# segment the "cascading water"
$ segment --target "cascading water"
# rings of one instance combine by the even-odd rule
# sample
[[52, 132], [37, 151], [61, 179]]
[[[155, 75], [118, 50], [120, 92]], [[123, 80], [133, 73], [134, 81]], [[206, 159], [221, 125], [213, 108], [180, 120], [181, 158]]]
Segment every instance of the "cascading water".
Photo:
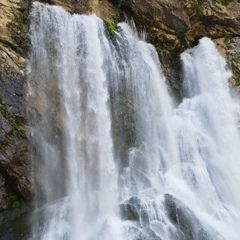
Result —
[[[32, 12], [33, 18], [30, 31], [32, 46], [30, 61], [29, 102], [33, 104], [30, 108], [30, 120], [32, 127], [31, 136], [36, 144], [34, 153], [41, 162], [36, 168], [35, 184], [40, 183], [41, 191], [36, 193], [44, 197], [43, 201], [50, 202], [54, 201], [53, 205], [47, 208], [45, 223], [40, 233], [34, 233], [34, 239], [90, 239], [92, 235], [101, 230], [99, 226], [104, 222], [117, 206], [117, 177], [113, 154], [113, 147], [110, 130], [111, 130], [110, 115], [107, 103], [109, 99], [107, 78], [102, 66], [105, 52], [110, 51], [107, 39], [104, 35], [104, 28], [99, 19], [94, 16], [89, 17], [76, 15], [72, 16], [59, 7], [47, 7], [36, 3]], [[40, 117], [35, 114], [40, 112]], [[100, 47], [105, 44], [106, 48]]]
[[70, 15], [59, 7], [34, 3], [31, 15], [30, 37], [31, 51], [29, 59], [28, 108], [33, 164], [33, 183], [37, 209], [33, 215], [31, 239], [56, 240], [105, 240], [109, 239], [136, 240], [189, 240], [216, 239], [237, 240], [240, 232], [238, 227], [240, 223], [240, 194], [237, 188], [240, 181], [240, 164], [237, 158], [240, 154], [239, 115], [239, 102], [231, 96], [227, 81], [231, 74], [227, 71], [224, 59], [220, 56], [211, 40], [207, 38], [201, 39], [198, 46], [183, 53], [181, 59], [183, 68], [182, 101], [179, 105], [175, 104], [167, 88], [156, 52], [152, 46], [140, 40], [127, 24], [118, 24], [118, 32], [111, 38], [102, 21], [94, 15], [90, 16]]

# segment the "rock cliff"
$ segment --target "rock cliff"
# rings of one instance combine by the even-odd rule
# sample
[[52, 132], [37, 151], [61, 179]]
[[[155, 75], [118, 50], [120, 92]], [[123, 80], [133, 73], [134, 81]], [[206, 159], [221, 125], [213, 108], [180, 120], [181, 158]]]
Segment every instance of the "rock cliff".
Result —
[[29, 181], [30, 167], [27, 154], [28, 150], [28, 142], [25, 133], [25, 122], [26, 118], [24, 110], [24, 97], [25, 93], [24, 89], [26, 76], [25, 75], [25, 50], [27, 22], [26, 16], [28, 16], [28, 3], [23, 1], [15, 0], [3, 0], [0, 4], [0, 91], [0, 175], [0, 210], [11, 209], [20, 206], [21, 201], [26, 201], [30, 199], [30, 183]]
[[[207, 36], [219, 43], [222, 42], [219, 46], [224, 56], [228, 57], [227, 51], [230, 47], [232, 39], [239, 36], [240, 32], [240, 12], [239, 14], [240, 5], [239, 1], [235, 0], [144, 0], [91, 0], [87, 1], [83, 0], [42, 0], [42, 2], [59, 5], [63, 7], [71, 13], [90, 14], [94, 13], [103, 19], [109, 19], [115, 22], [129, 20], [133, 19], [139, 32], [145, 32], [147, 36], [146, 40], [154, 45], [158, 52], [166, 74], [169, 78], [169, 82], [175, 86], [174, 72], [169, 73], [169, 69], [176, 69], [178, 55], [187, 48], [192, 47], [197, 44], [199, 37]], [[234, 77], [232, 81], [233, 85], [239, 85], [236, 81], [236, 68], [234, 68]], [[230, 59], [229, 66], [234, 64]], [[233, 44], [234, 49], [237, 44]]]
[[[113, 20], [115, 23], [128, 19], [133, 19], [139, 32], [143, 31], [147, 33], [147, 41], [154, 44], [169, 77], [170, 81], [173, 86], [177, 86], [174, 76], [175, 73], [167, 70], [173, 68], [178, 61], [178, 54], [187, 48], [195, 45], [200, 37], [207, 36], [215, 40], [222, 54], [228, 58], [229, 66], [232, 70], [234, 75], [231, 81], [234, 86], [240, 85], [240, 64], [239, 60], [240, 52], [240, 12], [239, 14], [240, 5], [239, 1], [189, 0], [90, 0], [41, 0], [49, 4], [54, 4], [62, 6], [71, 13], [90, 14], [94, 13], [103, 19]], [[24, 101], [26, 93], [26, 68], [25, 63], [27, 48], [27, 31], [31, 1], [29, 0], [1, 0], [0, 7], [0, 117], [0, 211], [9, 208], [14, 208], [11, 196], [16, 194], [16, 202], [21, 201], [29, 201], [31, 193], [30, 180], [30, 161], [28, 157], [28, 141], [25, 133], [26, 115], [24, 107], [25, 105]]]

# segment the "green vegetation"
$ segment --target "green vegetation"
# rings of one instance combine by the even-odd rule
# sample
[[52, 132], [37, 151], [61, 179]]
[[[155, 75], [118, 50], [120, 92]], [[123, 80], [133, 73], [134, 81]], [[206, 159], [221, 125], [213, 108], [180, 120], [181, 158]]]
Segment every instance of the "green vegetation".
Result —
[[231, 42], [229, 38], [227, 37], [225, 37], [223, 41], [225, 45], [228, 49], [231, 47]]
[[18, 129], [16, 133], [17, 137], [20, 138], [26, 138], [26, 134], [24, 129], [22, 128], [20, 129]]
[[226, 6], [231, 2], [234, 0], [213, 0], [213, 3], [219, 3]]
[[27, 28], [29, 20], [29, 12], [31, 1], [29, 0], [20, 0], [18, 9], [14, 11], [14, 20], [13, 20], [7, 24], [7, 27], [10, 29], [12, 37], [14, 41], [18, 47], [18, 48], [15, 49], [21, 53], [23, 53], [24, 52], [27, 45]]
[[235, 82], [235, 86], [240, 86], [240, 73], [238, 74], [237, 74]]
[[200, 18], [203, 16], [203, 12], [204, 8], [203, 4], [199, 4], [199, 2], [197, 2], [196, 6], [195, 4], [195, 9], [196, 15], [199, 19]]
[[103, 20], [111, 37], [113, 37], [115, 35], [115, 31], [117, 31], [117, 25], [111, 20]]
[[13, 193], [10, 193], [8, 197], [9, 207], [12, 209], [16, 209], [21, 207], [21, 202], [17, 196]]
[[0, 101], [0, 111], [4, 117], [15, 131], [17, 137], [20, 138], [26, 138], [25, 127], [24, 123], [21, 117], [19, 116], [13, 116], [11, 113], [9, 108]]
[[0, 106], [0, 111], [2, 114], [7, 120], [11, 118], [11, 115], [7, 107], [1, 103]]
[[158, 46], [154, 46], [159, 56], [161, 56], [165, 53], [167, 53], [167, 50], [164, 49]]

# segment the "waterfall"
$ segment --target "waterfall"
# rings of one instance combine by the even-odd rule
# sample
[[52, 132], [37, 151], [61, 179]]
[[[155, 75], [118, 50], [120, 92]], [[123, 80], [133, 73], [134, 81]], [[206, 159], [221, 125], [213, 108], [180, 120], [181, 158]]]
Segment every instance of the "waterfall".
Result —
[[240, 232], [240, 195], [238, 188], [240, 181], [240, 163], [237, 159], [240, 155], [239, 112], [239, 101], [227, 84], [231, 74], [226, 68], [226, 63], [210, 39], [202, 38], [197, 46], [181, 54], [182, 72], [181, 103], [175, 103], [167, 84], [156, 52], [153, 46], [144, 42], [126, 23], [119, 23], [114, 37], [109, 34], [102, 20], [93, 15], [71, 15], [60, 7], [41, 4], [37, 2], [33, 4], [29, 34], [31, 47], [28, 64], [28, 102], [27, 106], [33, 175], [32, 180], [36, 208], [32, 217], [32, 232], [29, 239], [56, 240], [205, 240], [238, 240]]
[[31, 36], [32, 48], [30, 59], [29, 104], [31, 128], [31, 135], [35, 148], [33, 153], [38, 162], [36, 168], [35, 183], [41, 186], [34, 186], [37, 190], [37, 199], [42, 198], [43, 201], [54, 205], [46, 209], [47, 218], [41, 236], [36, 235], [35, 239], [89, 239], [93, 233], [92, 228], [100, 232], [99, 225], [108, 220], [107, 214], [112, 215], [117, 207], [117, 174], [113, 152], [113, 144], [111, 136], [111, 123], [108, 103], [109, 99], [107, 75], [102, 68], [104, 57], [109, 55], [111, 50], [107, 39], [104, 34], [104, 27], [101, 21], [94, 16], [89, 17], [76, 15], [72, 16], [59, 7], [49, 7], [36, 3], [32, 12], [33, 19], [30, 32]]

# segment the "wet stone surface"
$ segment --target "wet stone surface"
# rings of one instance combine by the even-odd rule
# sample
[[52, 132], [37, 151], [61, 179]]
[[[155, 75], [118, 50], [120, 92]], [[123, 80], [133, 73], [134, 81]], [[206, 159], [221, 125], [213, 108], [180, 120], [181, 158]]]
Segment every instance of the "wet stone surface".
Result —
[[[5, 76], [2, 72], [0, 82], [0, 173], [4, 182], [5, 183], [0, 185], [0, 191], [8, 196], [12, 190], [20, 199], [26, 200], [30, 200], [30, 183], [29, 179], [30, 175], [30, 162], [28, 158], [28, 141], [25, 132], [25, 127], [26, 117], [24, 111], [24, 91], [25, 77], [14, 76], [10, 77]], [[7, 197], [1, 197], [0, 211], [7, 208]]]

